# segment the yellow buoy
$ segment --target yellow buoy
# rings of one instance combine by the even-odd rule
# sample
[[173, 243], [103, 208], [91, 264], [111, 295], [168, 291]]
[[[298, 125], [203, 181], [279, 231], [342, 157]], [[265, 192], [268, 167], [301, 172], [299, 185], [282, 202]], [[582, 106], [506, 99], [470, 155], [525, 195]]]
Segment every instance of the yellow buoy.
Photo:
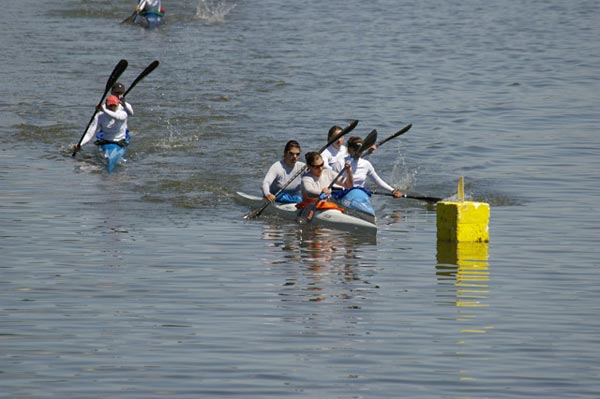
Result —
[[436, 207], [437, 219], [437, 239], [442, 241], [459, 242], [489, 242], [489, 225], [490, 209], [489, 204], [481, 202], [464, 201], [464, 181], [462, 175], [459, 180], [458, 189], [458, 201], [444, 201], [438, 202]]

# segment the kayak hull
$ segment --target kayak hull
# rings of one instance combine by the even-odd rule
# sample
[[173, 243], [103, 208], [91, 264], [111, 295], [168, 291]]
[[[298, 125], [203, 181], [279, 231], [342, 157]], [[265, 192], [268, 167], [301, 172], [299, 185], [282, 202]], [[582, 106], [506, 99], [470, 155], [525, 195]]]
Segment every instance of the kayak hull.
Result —
[[106, 169], [108, 173], [112, 173], [117, 165], [123, 162], [127, 151], [125, 147], [119, 145], [110, 143], [112, 144], [104, 144], [99, 146], [99, 151], [106, 164]]
[[[377, 232], [377, 227], [375, 223], [349, 214], [336, 209], [316, 209], [310, 224], [319, 227], [325, 227], [346, 230], [358, 230], [366, 233], [373, 234]], [[276, 216], [285, 219], [297, 221], [300, 212], [293, 203], [273, 203], [265, 209], [263, 214]], [[264, 203], [264, 198], [240, 192], [236, 192], [236, 198], [239, 202], [252, 208], [260, 208]]]
[[149, 13], [144, 15], [137, 15], [134, 19], [134, 23], [142, 26], [145, 28], [150, 30], [158, 28], [162, 23], [162, 17], [157, 14]]
[[371, 193], [363, 188], [355, 187], [348, 190], [344, 190], [339, 197], [335, 195], [333, 197], [333, 201], [339, 206], [344, 209], [346, 213], [368, 221], [372, 223], [376, 223], [375, 211], [370, 201]]
[[98, 147], [100, 156], [106, 164], [107, 173], [112, 173], [116, 166], [124, 161], [124, 158], [127, 152], [127, 146], [131, 138], [129, 131], [127, 129], [125, 139], [118, 142], [105, 140], [105, 134], [101, 131], [96, 134], [96, 141], [95, 143]]

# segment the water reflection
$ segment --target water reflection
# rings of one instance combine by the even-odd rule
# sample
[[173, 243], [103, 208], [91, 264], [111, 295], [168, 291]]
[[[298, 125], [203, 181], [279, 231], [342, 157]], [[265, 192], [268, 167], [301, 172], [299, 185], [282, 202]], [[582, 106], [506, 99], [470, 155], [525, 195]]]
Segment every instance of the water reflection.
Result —
[[456, 341], [457, 346], [456, 355], [459, 359], [456, 363], [461, 380], [473, 380], [468, 365], [461, 364], [469, 357], [469, 351], [473, 351], [479, 356], [481, 348], [476, 343], [473, 334], [484, 334], [494, 327], [486, 325], [480, 321], [483, 309], [489, 307], [485, 300], [489, 297], [488, 243], [461, 242], [455, 243], [438, 241], [436, 273], [438, 281], [438, 304], [445, 306], [452, 306], [456, 312], [455, 319], [459, 328], [458, 333], [463, 336]]
[[134, 241], [133, 237], [124, 221], [127, 220], [127, 214], [131, 211], [129, 197], [120, 190], [118, 182], [122, 181], [124, 177], [116, 175], [106, 175], [101, 182], [101, 186], [103, 193], [102, 200], [95, 201], [91, 208], [96, 215], [96, 220], [101, 220], [103, 222], [95, 227], [94, 235], [98, 250], [101, 252], [101, 261], [105, 266], [113, 268], [121, 268], [124, 264], [124, 256], [128, 251], [130, 241]]
[[326, 229], [301, 229], [296, 225], [264, 225], [263, 237], [275, 250], [266, 264], [270, 269], [270, 278], [274, 281], [279, 278], [277, 294], [277, 310], [281, 323], [279, 338], [286, 349], [286, 353], [290, 353], [301, 363], [306, 362], [308, 352], [312, 361], [317, 359], [338, 368], [342, 358], [345, 365], [344, 373], [359, 376], [363, 359], [354, 352], [358, 339], [364, 339], [369, 333], [369, 327], [373, 325], [371, 305], [379, 287], [371, 282], [376, 273], [377, 251], [374, 238], [361, 237], [351, 233]]
[[[436, 271], [439, 287], [438, 296], [440, 304], [456, 306], [460, 319], [471, 318], [475, 316], [468, 309], [488, 306], [485, 301], [489, 294], [488, 247], [487, 243], [462, 242], [456, 243], [438, 241], [437, 248], [437, 260]], [[485, 332], [485, 330], [468, 330], [472, 332]]]
[[[352, 300], [372, 287], [367, 278], [372, 275], [376, 261], [376, 236], [361, 236], [347, 232], [328, 229], [301, 229], [296, 226], [265, 225], [263, 239], [268, 240], [273, 247], [281, 249], [281, 253], [269, 262], [273, 265], [279, 265], [286, 273], [281, 294], [283, 301], [300, 301], [321, 302], [327, 300]], [[349, 307], [360, 307], [360, 305], [348, 303]]]

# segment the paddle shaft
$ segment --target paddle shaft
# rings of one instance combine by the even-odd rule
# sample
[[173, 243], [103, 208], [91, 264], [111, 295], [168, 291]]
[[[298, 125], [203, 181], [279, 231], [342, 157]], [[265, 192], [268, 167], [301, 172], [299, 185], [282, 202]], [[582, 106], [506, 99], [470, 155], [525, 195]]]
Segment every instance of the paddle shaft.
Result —
[[[397, 132], [391, 135], [385, 139], [377, 143], [377, 147], [379, 147], [385, 143], [407, 132], [412, 126], [412, 124], [409, 124], [401, 129]], [[370, 155], [374, 150], [370, 148], [368, 149], [365, 155]]]
[[[426, 201], [426, 202], [435, 203], [443, 200], [442, 199], [442, 198], [426, 196], [421, 196], [406, 194], [402, 194], [402, 198], [412, 199]], [[374, 192], [372, 193], [378, 195], [395, 196], [391, 193]]]
[[[107, 81], [105, 89], [100, 101], [99, 104], [101, 104], [109, 91], [122, 73], [124, 72], [128, 65], [128, 62], [122, 58], [115, 67], [112, 72]], [[75, 149], [71, 155], [74, 157], [78, 151], [87, 131], [94, 119], [98, 111], [95, 110], [82, 135]]]
[[138, 5], [137, 4], [136, 8], [130, 16], [124, 19], [121, 23], [122, 24], [130, 21], [133, 22], [139, 13], [137, 10], [137, 6], [139, 6], [140, 6], [143, 1], [138, 1]]
[[136, 12], [135, 10], [130, 16], [124, 19], [121, 23], [122, 24], [126, 23], [130, 21], [133, 22], [135, 18], [138, 14], [137, 10]]
[[[321, 153], [341, 137], [353, 130], [357, 125], [359, 121], [358, 120], [354, 120], [346, 127], [339, 133], [328, 141], [327, 144], [320, 148], [318, 152]], [[280, 194], [302, 173], [306, 170], [306, 164], [301, 169], [280, 188], [274, 195], [276, 197]], [[245, 215], [244, 218], [248, 219], [260, 216], [260, 215], [271, 203], [271, 201], [266, 201], [258, 210], [252, 211]]]
[[140, 74], [132, 83], [123, 95], [123, 99], [143, 78], [144, 78], [148, 75], [155, 69], [159, 66], [159, 61], [155, 60], [144, 69]]

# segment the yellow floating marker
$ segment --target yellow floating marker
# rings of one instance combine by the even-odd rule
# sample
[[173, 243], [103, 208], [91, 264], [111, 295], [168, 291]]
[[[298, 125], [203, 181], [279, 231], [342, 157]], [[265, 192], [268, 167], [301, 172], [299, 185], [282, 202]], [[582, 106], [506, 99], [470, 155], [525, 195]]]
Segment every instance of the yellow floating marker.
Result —
[[458, 201], [444, 201], [438, 202], [436, 206], [437, 220], [437, 239], [441, 241], [458, 242], [489, 242], [489, 225], [490, 209], [489, 204], [481, 202], [464, 201], [464, 180], [462, 175], [459, 180], [458, 189]]

